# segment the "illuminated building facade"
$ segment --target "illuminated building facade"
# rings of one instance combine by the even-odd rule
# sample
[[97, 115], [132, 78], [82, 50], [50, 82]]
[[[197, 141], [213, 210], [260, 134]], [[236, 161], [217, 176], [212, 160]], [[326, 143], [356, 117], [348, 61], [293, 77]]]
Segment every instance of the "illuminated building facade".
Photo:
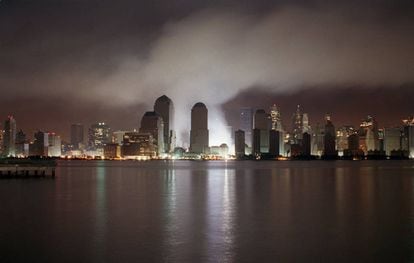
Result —
[[366, 156], [368, 153], [368, 151], [373, 151], [380, 150], [379, 144], [379, 140], [378, 127], [376, 120], [371, 116], [367, 116], [367, 117], [360, 125], [359, 133], [360, 143], [360, 148], [364, 153]]
[[414, 117], [411, 117], [403, 121], [404, 125], [404, 141], [405, 147], [407, 150], [409, 157], [409, 158], [413, 159], [414, 157]]
[[164, 144], [164, 127], [162, 118], [157, 112], [153, 111], [147, 111], [143, 116], [141, 120], [141, 126], [139, 132], [142, 133], [148, 133], [152, 135], [154, 147], [158, 155], [159, 156], [163, 154], [165, 149]]
[[133, 159], [137, 157], [150, 157], [148, 158], [156, 157], [157, 153], [153, 137], [151, 133], [129, 132], [125, 132], [123, 143], [121, 147], [121, 155], [126, 158], [131, 158]]
[[15, 156], [16, 154], [15, 150], [16, 138], [16, 120], [12, 117], [14, 116], [8, 116], [8, 117], [4, 123], [3, 145], [3, 155], [6, 156]]
[[111, 140], [110, 127], [103, 122], [98, 123], [94, 124], [89, 128], [89, 135], [88, 133], [89, 139], [89, 147], [92, 151], [97, 150], [102, 150], [103, 152], [103, 148], [107, 143], [111, 143]]
[[154, 106], [154, 111], [159, 114], [162, 118], [163, 124], [163, 136], [164, 148], [163, 152], [168, 153], [172, 153], [175, 147], [175, 143], [176, 139], [175, 140], [174, 121], [174, 107], [173, 103], [171, 99], [165, 95], [163, 95], [156, 100]]
[[62, 148], [61, 137], [55, 133], [53, 132], [49, 132], [47, 135], [48, 139], [48, 143], [47, 152], [48, 152], [47, 156], [52, 157], [60, 157], [62, 154], [61, 150]]
[[208, 111], [204, 103], [198, 102], [193, 107], [191, 111], [191, 120], [190, 143], [190, 152], [198, 154], [204, 154], [208, 153], [209, 149], [209, 141], [208, 118]]
[[336, 130], [336, 148], [338, 152], [339, 156], [343, 156], [346, 149], [348, 149], [348, 137], [351, 135], [356, 133], [355, 127], [347, 125], [349, 126], [343, 126]]

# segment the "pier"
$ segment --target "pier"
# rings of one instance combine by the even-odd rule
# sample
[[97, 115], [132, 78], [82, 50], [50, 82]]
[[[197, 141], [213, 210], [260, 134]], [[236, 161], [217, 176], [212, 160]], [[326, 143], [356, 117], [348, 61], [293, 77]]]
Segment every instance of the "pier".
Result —
[[49, 160], [33, 160], [27, 159], [23, 160], [10, 159], [6, 160], [0, 160], [0, 179], [13, 178], [54, 178], [55, 174], [56, 162]]

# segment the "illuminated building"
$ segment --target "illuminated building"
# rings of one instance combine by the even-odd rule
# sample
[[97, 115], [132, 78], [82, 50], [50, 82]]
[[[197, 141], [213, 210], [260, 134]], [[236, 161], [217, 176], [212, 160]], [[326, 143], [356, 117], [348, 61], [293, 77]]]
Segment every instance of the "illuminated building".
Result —
[[168, 153], [173, 151], [175, 147], [175, 142], [174, 119], [174, 108], [173, 103], [170, 98], [169, 99], [165, 94], [156, 100], [154, 106], [154, 111], [158, 113], [162, 117], [163, 123], [163, 136], [164, 148], [163, 152]]
[[405, 149], [407, 149], [409, 156], [409, 158], [414, 158], [414, 117], [411, 117], [403, 121], [404, 125], [404, 135], [405, 145]]
[[245, 155], [245, 131], [244, 131], [240, 129], [235, 132], [235, 154], [237, 159], [243, 158]]
[[26, 134], [21, 130], [19, 130], [16, 135], [16, 156], [23, 157], [27, 157], [29, 154], [29, 146], [28, 142], [26, 138]]
[[191, 113], [191, 120], [190, 143], [190, 152], [197, 154], [204, 154], [208, 153], [209, 149], [209, 141], [208, 118], [208, 111], [206, 107], [203, 103], [199, 102], [192, 107]]
[[373, 151], [380, 150], [379, 144], [379, 140], [378, 129], [376, 120], [373, 117], [369, 116], [360, 124], [359, 134], [360, 142], [360, 148], [364, 153], [366, 156], [368, 153], [368, 151]]
[[156, 148], [153, 137], [151, 133], [130, 132], [126, 132], [124, 136], [123, 142], [121, 148], [121, 155], [126, 158], [130, 158], [133, 159], [139, 157], [147, 157], [151, 158], [157, 156]]
[[3, 147], [3, 155], [6, 156], [15, 156], [15, 152], [16, 134], [16, 122], [13, 116], [8, 116], [8, 117], [4, 123]]
[[325, 135], [324, 127], [320, 127], [322, 126], [318, 123], [315, 127], [315, 128], [312, 135], [311, 142], [311, 151], [312, 155], [317, 156], [322, 156], [324, 151], [324, 133]]
[[309, 122], [309, 118], [307, 113], [303, 113], [302, 118], [302, 132], [303, 134], [306, 133], [310, 134], [311, 132], [311, 128]]
[[47, 135], [48, 139], [47, 156], [52, 157], [59, 157], [62, 155], [61, 148], [62, 148], [61, 139], [59, 135], [57, 135], [53, 132], [49, 132]]
[[255, 111], [254, 120], [253, 141], [253, 147], [252, 151], [253, 155], [259, 155], [262, 153], [268, 153], [269, 151], [269, 129], [268, 116], [264, 110], [263, 109], [259, 109]]
[[123, 140], [124, 136], [125, 135], [127, 131], [116, 131], [112, 132], [112, 142], [114, 143], [118, 143], [116, 144], [121, 145], [123, 144]]
[[78, 150], [83, 148], [84, 140], [84, 128], [83, 124], [77, 123], [71, 125], [70, 136], [70, 142], [73, 147], [74, 150]]
[[395, 128], [385, 128], [384, 131], [384, 147], [385, 153], [387, 156], [391, 156], [391, 152], [393, 151], [397, 151], [401, 150], [401, 146], [402, 132], [401, 128], [397, 127], [393, 127]]
[[352, 134], [356, 133], [356, 132], [353, 126], [341, 126], [336, 132], [336, 148], [338, 152], [339, 156], [343, 156], [346, 149], [348, 149], [348, 137]]
[[143, 116], [141, 120], [141, 126], [139, 132], [142, 133], [148, 133], [152, 134], [155, 151], [157, 152], [158, 156], [164, 153], [165, 148], [164, 145], [164, 129], [162, 117], [157, 113], [154, 111], [147, 111]]
[[296, 111], [293, 116], [292, 121], [292, 142], [295, 144], [300, 143], [298, 142], [302, 139], [303, 129], [303, 115], [301, 111], [300, 105], [297, 105], [297, 107]]
[[329, 115], [326, 115], [325, 119], [326, 121], [325, 125], [324, 140], [324, 152], [323, 156], [329, 158], [337, 156], [335, 140], [335, 128], [333, 124]]
[[94, 151], [98, 150], [103, 151], [104, 144], [111, 143], [111, 139], [110, 130], [109, 126], [104, 123], [105, 122], [101, 122], [99, 123], [93, 124], [89, 129], [89, 146], [90, 150]]
[[240, 130], [243, 130], [245, 133], [245, 142], [250, 148], [252, 145], [252, 141], [253, 117], [253, 109], [251, 108], [241, 108], [240, 111]]
[[49, 132], [37, 131], [34, 135], [34, 139], [33, 143], [29, 145], [29, 155], [32, 156], [48, 156], [49, 136]]
[[117, 143], [109, 143], [104, 146], [104, 157], [108, 159], [112, 159], [121, 157], [121, 149], [119, 144]]
[[278, 155], [280, 155], [284, 154], [285, 149], [284, 144], [285, 146], [284, 137], [285, 133], [283, 129], [281, 118], [281, 114], [280, 111], [274, 103], [273, 106], [271, 108], [271, 112], [270, 114], [272, 125], [271, 129], [274, 130], [278, 131], [279, 142], [278, 143], [279, 147], [278, 151]]

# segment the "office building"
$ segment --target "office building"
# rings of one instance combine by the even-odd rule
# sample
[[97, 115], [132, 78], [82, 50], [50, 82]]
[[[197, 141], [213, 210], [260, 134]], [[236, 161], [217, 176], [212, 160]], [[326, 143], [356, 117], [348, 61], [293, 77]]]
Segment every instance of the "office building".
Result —
[[208, 118], [208, 111], [206, 107], [203, 103], [199, 102], [192, 107], [191, 113], [191, 120], [190, 143], [190, 152], [198, 154], [204, 154], [208, 153], [209, 141]]
[[93, 151], [97, 151], [103, 150], [104, 145], [108, 143], [111, 143], [111, 138], [110, 127], [106, 124], [104, 122], [100, 122], [100, 123], [93, 124], [89, 129], [89, 149]]
[[244, 158], [245, 154], [245, 144], [246, 146], [245, 139], [245, 131], [244, 131], [240, 129], [235, 132], [235, 154], [237, 159], [239, 159]]
[[32, 156], [48, 156], [49, 138], [49, 132], [37, 131], [34, 135], [34, 141], [29, 146], [29, 155]]
[[384, 149], [386, 156], [391, 156], [392, 151], [400, 151], [401, 149], [402, 131], [400, 127], [391, 127], [389, 128], [385, 128], [384, 131]]
[[156, 100], [154, 106], [154, 111], [160, 115], [162, 119], [163, 123], [163, 137], [164, 147], [163, 152], [170, 153], [174, 150], [175, 146], [175, 142], [174, 119], [174, 106], [172, 100], [165, 95], [163, 95]]
[[326, 121], [325, 125], [324, 140], [324, 154], [323, 156], [327, 158], [331, 158], [337, 156], [335, 138], [336, 138], [335, 129], [334, 125], [333, 124], [329, 115], [326, 115], [325, 119]]
[[84, 128], [83, 124], [77, 123], [71, 125], [70, 136], [70, 142], [74, 150], [78, 150], [83, 148], [84, 144]]
[[140, 133], [148, 133], [152, 135], [154, 147], [157, 154], [159, 156], [165, 153], [164, 140], [164, 127], [162, 118], [157, 112], [153, 111], [147, 111], [143, 116], [141, 120], [141, 126], [139, 130]]
[[62, 145], [60, 136], [53, 132], [49, 132], [47, 136], [48, 138], [48, 145], [47, 152], [48, 152], [47, 156], [52, 157], [59, 157], [62, 155], [61, 148], [62, 150]]
[[12, 117], [14, 116], [8, 116], [8, 117], [4, 123], [3, 145], [3, 156], [15, 156], [16, 131], [16, 120]]
[[245, 143], [250, 147], [252, 147], [252, 141], [253, 117], [253, 109], [251, 108], [246, 107], [240, 109], [240, 130], [243, 130], [245, 133]]
[[379, 140], [378, 127], [376, 120], [371, 116], [367, 116], [367, 117], [360, 125], [359, 133], [360, 143], [360, 149], [365, 153], [363, 154], [367, 155], [369, 151], [376, 151], [380, 150], [379, 144]]

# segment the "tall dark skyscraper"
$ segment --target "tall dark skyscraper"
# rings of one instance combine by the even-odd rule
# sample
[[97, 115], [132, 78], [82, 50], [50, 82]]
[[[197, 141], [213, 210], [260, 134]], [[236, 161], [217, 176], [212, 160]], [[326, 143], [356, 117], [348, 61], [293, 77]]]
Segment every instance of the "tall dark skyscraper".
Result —
[[243, 130], [245, 133], [245, 143], [250, 147], [252, 147], [252, 139], [253, 119], [253, 109], [248, 107], [246, 107], [240, 109], [240, 130]]
[[3, 148], [3, 155], [6, 156], [15, 156], [16, 133], [16, 122], [13, 116], [8, 116], [4, 124]]
[[261, 153], [268, 153], [269, 149], [269, 121], [268, 114], [263, 109], [259, 109], [255, 111], [254, 119], [253, 142], [252, 153], [256, 155], [260, 154]]
[[164, 153], [164, 127], [162, 118], [157, 112], [153, 111], [147, 111], [143, 116], [141, 120], [141, 124], [139, 132], [142, 133], [148, 133], [152, 135], [154, 144], [155, 151], [156, 151], [158, 155], [160, 155]]
[[235, 133], [235, 154], [237, 159], [243, 158], [245, 154], [245, 131], [241, 130], [237, 130]]
[[329, 115], [326, 115], [325, 131], [324, 138], [324, 156], [327, 157], [334, 157], [338, 154], [336, 152], [336, 148], [335, 137], [336, 139], [335, 132], [335, 128], [333, 124]]
[[208, 111], [204, 103], [198, 102], [193, 107], [191, 111], [191, 120], [190, 143], [190, 150], [191, 152], [200, 154], [207, 153], [209, 145], [209, 141], [208, 118]]
[[269, 133], [269, 153], [274, 156], [276, 156], [280, 155], [280, 132], [276, 130], [272, 129]]
[[173, 103], [170, 98], [165, 95], [163, 95], [156, 100], [154, 106], [154, 111], [158, 113], [162, 117], [164, 128], [163, 127], [164, 153], [169, 153], [173, 151], [175, 147], [175, 142], [174, 119], [174, 108]]
[[70, 136], [70, 141], [74, 148], [75, 149], [79, 149], [84, 143], [84, 128], [83, 124], [77, 123], [71, 125]]

